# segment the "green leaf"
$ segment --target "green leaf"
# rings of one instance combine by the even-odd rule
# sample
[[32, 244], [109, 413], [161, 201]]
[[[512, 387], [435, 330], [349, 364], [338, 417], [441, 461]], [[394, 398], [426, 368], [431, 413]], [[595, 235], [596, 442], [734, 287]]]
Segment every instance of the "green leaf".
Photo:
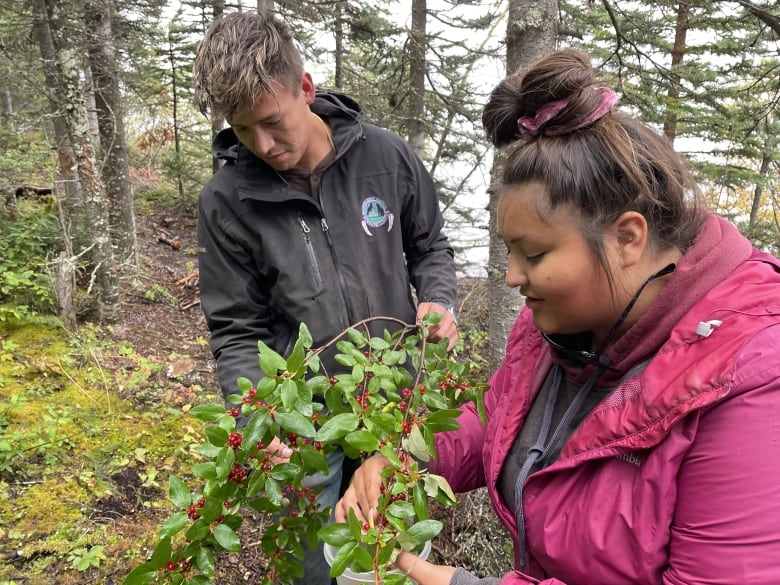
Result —
[[450, 409], [446, 410], [439, 410], [428, 415], [425, 421], [425, 425], [431, 432], [435, 433], [449, 431], [459, 429], [460, 425], [457, 419], [460, 415], [461, 411], [457, 409]]
[[276, 376], [281, 372], [286, 371], [286, 361], [282, 356], [272, 349], [262, 341], [258, 341], [259, 364], [261, 369], [265, 375], [272, 378]]
[[207, 458], [215, 458], [221, 451], [223, 447], [218, 447], [209, 443], [203, 443], [195, 447], [195, 451], [200, 454]]
[[169, 538], [184, 529], [188, 522], [188, 516], [186, 512], [178, 512], [165, 519], [160, 530], [160, 538]]
[[447, 480], [443, 477], [439, 475], [428, 473], [425, 477], [425, 489], [429, 497], [435, 497], [438, 492], [443, 492], [452, 503], [456, 503], [456, 498], [455, 494]]
[[373, 453], [378, 447], [378, 439], [373, 433], [363, 430], [359, 430], [347, 434], [344, 441], [356, 449], [368, 453]]
[[351, 531], [347, 525], [343, 523], [333, 523], [324, 527], [317, 532], [318, 537], [323, 541], [335, 547], [340, 547], [351, 541], [352, 541]]
[[424, 486], [419, 480], [413, 487], [413, 502], [415, 515], [418, 520], [426, 520], [430, 517], [429, 510], [428, 496]]
[[192, 465], [192, 470], [195, 475], [203, 479], [212, 480], [217, 478], [216, 465], [212, 462], [206, 462], [202, 463]]
[[294, 479], [301, 471], [299, 466], [289, 462], [276, 464], [271, 471], [271, 476], [274, 480], [292, 482]]
[[387, 509], [387, 513], [392, 515], [398, 518], [412, 518], [415, 514], [415, 510], [412, 504], [408, 502], [404, 501], [397, 501], [390, 504]]
[[316, 432], [315, 439], [322, 442], [330, 442], [338, 440], [357, 428], [359, 424], [359, 417], [353, 413], [342, 413], [336, 415], [331, 418]]
[[294, 433], [302, 437], [309, 438], [313, 438], [316, 434], [316, 430], [311, 420], [296, 412], [292, 412], [286, 413], [280, 412], [276, 414], [276, 420], [285, 431]]
[[247, 485], [247, 491], [246, 493], [247, 497], [251, 497], [263, 491], [265, 484], [266, 477], [264, 473], [258, 472], [250, 474], [249, 479]]
[[217, 426], [210, 426], [206, 428], [206, 436], [209, 442], [214, 445], [220, 447], [224, 447], [227, 443], [228, 438], [229, 434], [226, 430]]
[[430, 454], [423, 436], [418, 426], [416, 425], [412, 427], [411, 432], [405, 442], [405, 446], [412, 455], [420, 461], [426, 462], [430, 460]]
[[358, 547], [357, 543], [353, 542], [349, 542], [339, 548], [335, 555], [331, 564], [330, 577], [336, 577], [341, 576], [351, 563], [356, 551]]
[[323, 452], [314, 448], [312, 445], [301, 445], [298, 450], [299, 453], [303, 462], [308, 469], [327, 474], [328, 470], [327, 460]]
[[148, 563], [143, 563], [132, 570], [125, 578], [122, 582], [122, 585], [145, 585], [155, 580], [157, 573], [157, 569], [151, 569]]
[[155, 548], [151, 557], [148, 563], [149, 567], [153, 569], [159, 569], [165, 566], [171, 558], [172, 551], [171, 538], [162, 538]]
[[294, 375], [298, 375], [305, 372], [304, 363], [306, 351], [304, 345], [304, 341], [299, 337], [296, 342], [291, 353], [288, 357], [286, 362], [285, 369]]
[[198, 551], [195, 557], [195, 563], [198, 569], [205, 575], [210, 577], [213, 576], [215, 569], [215, 556], [213, 551], [209, 548], [201, 547]]
[[354, 328], [350, 326], [346, 331], [348, 337], [351, 343], [358, 347], [362, 347], [366, 342], [366, 338], [361, 332]]
[[282, 489], [279, 483], [272, 478], [266, 478], [265, 487], [265, 494], [267, 499], [275, 506], [281, 506], [283, 499]]
[[170, 476], [169, 481], [169, 498], [178, 508], [183, 509], [190, 505], [192, 502], [192, 496], [190, 491], [186, 484], [182, 480], [175, 476]]
[[326, 390], [330, 387], [330, 383], [328, 378], [324, 376], [320, 375], [321, 376], [315, 376], [307, 379], [306, 384], [313, 395], [319, 395], [324, 394]]
[[213, 532], [215, 539], [220, 546], [226, 550], [232, 552], [239, 552], [241, 549], [241, 543], [239, 538], [235, 531], [234, 531], [229, 527], [223, 524], [219, 524], [214, 530]]
[[210, 528], [209, 523], [202, 518], [196, 520], [185, 533], [185, 537], [192, 541], [200, 541], [207, 537], [210, 533]]
[[243, 431], [244, 441], [248, 447], [253, 446], [262, 440], [271, 426], [273, 421], [269, 412], [265, 411], [255, 411], [249, 419], [246, 426]]
[[233, 467], [235, 460], [235, 454], [231, 447], [225, 447], [217, 457], [215, 463], [215, 472], [216, 476], [215, 479], [220, 480], [225, 480], [228, 476]]
[[413, 525], [408, 529], [407, 533], [414, 538], [420, 544], [432, 539], [441, 532], [443, 525], [440, 521], [432, 519], [427, 519]]
[[189, 412], [190, 414], [203, 421], [214, 421], [221, 417], [226, 415], [226, 410], [224, 405], [220, 404], [204, 404], [193, 407]]
[[275, 392], [277, 387], [277, 381], [272, 377], [262, 377], [258, 382], [255, 389], [256, 389], [255, 398], [257, 400], [266, 398]]
[[385, 350], [390, 348], [390, 344], [383, 339], [374, 337], [369, 340], [370, 347], [374, 350]]
[[283, 381], [281, 385], [281, 397], [283, 406], [287, 410], [292, 410], [295, 406], [298, 400], [298, 391], [296, 383], [291, 379], [288, 378]]
[[448, 405], [444, 397], [440, 393], [433, 391], [427, 391], [423, 396], [423, 401], [428, 408], [432, 411], [437, 411], [445, 409], [449, 406]]

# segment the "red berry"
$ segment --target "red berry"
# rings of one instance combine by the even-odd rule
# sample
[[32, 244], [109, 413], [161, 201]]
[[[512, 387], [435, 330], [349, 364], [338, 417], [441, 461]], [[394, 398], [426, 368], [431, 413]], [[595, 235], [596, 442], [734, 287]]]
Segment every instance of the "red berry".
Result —
[[228, 441], [228, 445], [232, 447], [233, 449], [237, 449], [242, 444], [243, 438], [241, 434], [236, 432], [232, 432], [229, 436]]

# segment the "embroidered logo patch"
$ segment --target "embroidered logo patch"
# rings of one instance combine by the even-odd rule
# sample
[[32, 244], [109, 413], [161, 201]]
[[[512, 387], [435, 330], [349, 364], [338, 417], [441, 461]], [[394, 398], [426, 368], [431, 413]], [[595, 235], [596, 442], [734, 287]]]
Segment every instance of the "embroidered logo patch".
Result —
[[364, 199], [361, 206], [362, 220], [362, 226], [364, 230], [369, 236], [374, 236], [369, 228], [380, 228], [386, 224], [388, 233], [392, 229], [394, 222], [394, 215], [391, 213], [386, 204], [381, 198], [373, 196]]

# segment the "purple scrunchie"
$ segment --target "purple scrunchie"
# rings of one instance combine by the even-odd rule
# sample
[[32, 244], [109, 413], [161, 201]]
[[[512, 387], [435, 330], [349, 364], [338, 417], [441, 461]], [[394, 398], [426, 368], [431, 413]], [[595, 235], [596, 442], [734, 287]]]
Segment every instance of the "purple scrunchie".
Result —
[[612, 88], [601, 86], [593, 88], [595, 92], [599, 94], [599, 102], [591, 114], [582, 121], [565, 126], [540, 132], [543, 126], [561, 112], [569, 103], [568, 98], [547, 103], [540, 107], [533, 116], [524, 116], [517, 119], [518, 130], [522, 138], [534, 137], [540, 134], [551, 136], [558, 136], [570, 133], [592, 124], [608, 113], [619, 100]]

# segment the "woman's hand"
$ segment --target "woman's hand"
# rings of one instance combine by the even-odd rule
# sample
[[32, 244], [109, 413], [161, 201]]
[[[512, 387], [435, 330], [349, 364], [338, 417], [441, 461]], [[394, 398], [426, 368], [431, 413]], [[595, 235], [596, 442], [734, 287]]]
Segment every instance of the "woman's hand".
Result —
[[449, 338], [448, 351], [453, 349], [458, 339], [457, 322], [453, 314], [446, 307], [434, 302], [423, 302], [418, 306], [417, 313], [417, 320], [421, 321], [426, 314], [433, 312], [441, 314], [442, 318], [440, 322], [430, 327], [429, 332], [429, 341], [437, 342], [444, 338]]
[[456, 569], [453, 567], [436, 565], [428, 562], [411, 553], [403, 552], [398, 556], [395, 565], [403, 572], [413, 579], [419, 585], [449, 585], [452, 577]]
[[375, 514], [379, 497], [381, 493], [382, 478], [381, 473], [385, 468], [391, 466], [390, 461], [382, 455], [376, 454], [366, 460], [354, 473], [349, 487], [335, 507], [334, 513], [336, 522], [345, 522], [349, 515], [349, 509], [354, 509], [359, 520], [366, 522]]

